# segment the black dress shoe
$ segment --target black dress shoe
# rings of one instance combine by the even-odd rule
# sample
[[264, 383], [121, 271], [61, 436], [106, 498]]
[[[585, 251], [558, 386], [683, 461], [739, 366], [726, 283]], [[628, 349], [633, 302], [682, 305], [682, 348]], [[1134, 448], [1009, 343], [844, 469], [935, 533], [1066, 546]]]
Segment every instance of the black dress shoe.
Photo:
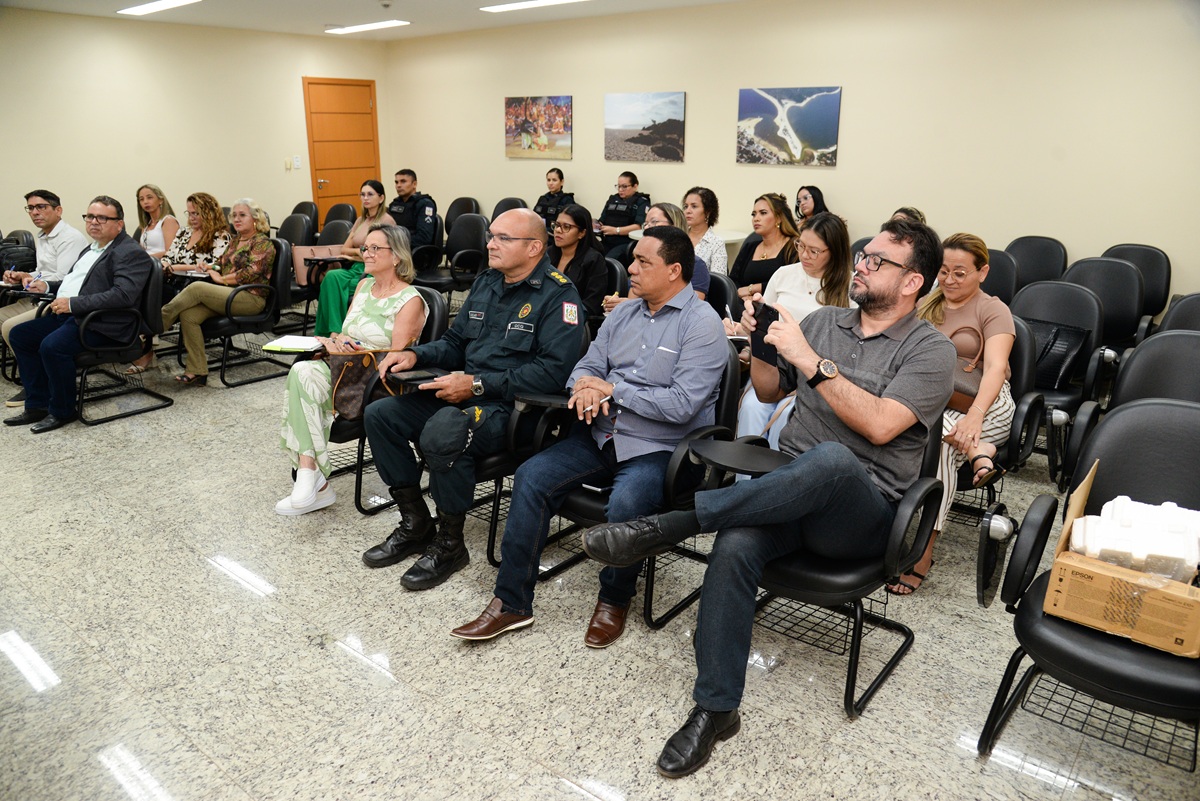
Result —
[[469, 553], [463, 538], [463, 527], [466, 515], [449, 515], [438, 510], [438, 531], [429, 547], [405, 573], [401, 578], [401, 585], [408, 590], [421, 590], [430, 589], [443, 583], [452, 575], [468, 565], [470, 561]]
[[28, 409], [15, 416], [4, 419], [4, 424], [10, 426], [17, 426], [28, 425], [40, 422], [48, 416], [48, 411], [35, 409]]
[[630, 566], [650, 557], [670, 550], [677, 542], [662, 531], [658, 524], [657, 516], [642, 516], [633, 521], [618, 523], [610, 523], [593, 527], [584, 532], [581, 545], [589, 557], [604, 564], [620, 567]]
[[47, 413], [39, 422], [33, 424], [30, 428], [31, 433], [36, 434], [43, 433], [61, 428], [76, 420], [76, 416], [72, 415], [65, 417], [57, 417]]
[[711, 712], [697, 705], [692, 709], [686, 722], [667, 742], [657, 763], [659, 773], [668, 778], [677, 778], [691, 774], [703, 766], [709, 759], [716, 742], [732, 738], [740, 729], [740, 716], [737, 709], [726, 712]]

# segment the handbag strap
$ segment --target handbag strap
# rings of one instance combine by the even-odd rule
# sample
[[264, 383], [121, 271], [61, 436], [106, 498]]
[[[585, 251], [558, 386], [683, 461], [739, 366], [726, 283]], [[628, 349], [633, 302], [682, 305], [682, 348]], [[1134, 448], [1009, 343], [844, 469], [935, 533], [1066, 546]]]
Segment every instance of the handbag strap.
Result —
[[966, 372], [973, 372], [979, 362], [982, 358], [984, 351], [984, 340], [981, 333], [977, 329], [970, 326], [962, 326], [953, 331], [948, 337], [952, 340], [957, 333], [965, 330], [975, 334], [979, 334], [979, 349], [974, 359], [970, 360], [968, 365], [962, 369]]

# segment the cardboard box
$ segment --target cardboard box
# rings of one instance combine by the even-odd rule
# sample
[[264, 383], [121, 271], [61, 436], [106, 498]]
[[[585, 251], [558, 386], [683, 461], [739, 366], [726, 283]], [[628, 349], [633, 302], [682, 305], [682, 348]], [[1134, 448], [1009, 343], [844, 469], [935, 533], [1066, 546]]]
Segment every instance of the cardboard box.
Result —
[[1082, 515], [1099, 465], [1098, 459], [1070, 499], [1066, 518], [1055, 552], [1050, 582], [1044, 602], [1044, 612], [1181, 656], [1200, 658], [1200, 588], [1099, 561], [1069, 550], [1071, 528], [1074, 520]]

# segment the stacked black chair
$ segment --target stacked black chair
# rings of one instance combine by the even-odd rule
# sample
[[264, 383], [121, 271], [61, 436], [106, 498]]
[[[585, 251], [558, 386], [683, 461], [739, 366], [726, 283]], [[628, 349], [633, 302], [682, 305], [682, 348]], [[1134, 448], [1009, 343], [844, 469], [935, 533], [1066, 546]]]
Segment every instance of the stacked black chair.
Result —
[[303, 214], [309, 218], [314, 236], [320, 226], [319, 211], [317, 204], [311, 201], [303, 201], [296, 204], [290, 214]]
[[981, 289], [988, 294], [996, 297], [1006, 304], [1010, 304], [1017, 290], [1018, 272], [1018, 266], [1015, 259], [1006, 251], [989, 248], [989, 268], [988, 275], [981, 284]]
[[278, 238], [289, 242], [293, 247], [300, 246], [310, 246], [315, 244], [315, 228], [310, 216], [300, 213], [293, 213], [282, 221], [277, 234]]
[[1127, 260], [1134, 264], [1143, 275], [1145, 292], [1142, 313], [1154, 317], [1161, 313], [1166, 306], [1170, 294], [1171, 272], [1171, 263], [1166, 253], [1157, 247], [1138, 244], [1122, 244], [1109, 247], [1101, 256]]
[[[1189, 722], [1193, 727], [1200, 723], [1200, 662], [1161, 651], [1043, 613], [1043, 605], [1053, 577], [1049, 570], [1034, 579], [1055, 517], [1058, 498], [1044, 494], [1033, 501], [1020, 526], [999, 594], [1008, 611], [1014, 614], [1014, 631], [1018, 644], [1009, 661], [978, 741], [979, 754], [989, 754], [1017, 706], [1022, 702], [1034, 679], [1043, 673], [1102, 702], [1139, 713]], [[1083, 514], [1099, 514], [1104, 503], [1121, 494], [1148, 505], [1171, 501], [1184, 508], [1200, 509], [1200, 484], [1194, 478], [1200, 467], [1200, 404], [1171, 400], [1138, 400], [1114, 409], [1096, 428], [1080, 453], [1080, 465], [1100, 462]], [[1033, 662], [1010, 694], [1017, 672], [1027, 655]], [[1087, 471], [1077, 471], [1071, 486], [1077, 487]]]
[[322, 229], [330, 223], [336, 220], [344, 220], [352, 225], [357, 218], [358, 213], [353, 205], [346, 203], [338, 203], [331, 206], [326, 213]]
[[523, 209], [528, 208], [527, 202], [520, 198], [514, 197], [506, 197], [498, 201], [493, 210], [491, 217], [492, 221], [499, 217], [502, 213], [515, 209]]
[[448, 295], [452, 291], [468, 289], [482, 270], [487, 267], [486, 234], [489, 224], [486, 217], [478, 214], [462, 214], [448, 236], [445, 249], [445, 260], [440, 267], [418, 271], [414, 283], [421, 286], [426, 286]]
[[460, 197], [452, 201], [446, 210], [444, 219], [445, 231], [447, 237], [452, 232], [454, 224], [461, 215], [466, 214], [482, 214], [482, 209], [478, 201], [472, 197]]
[[1067, 267], [1067, 255], [1065, 247], [1059, 240], [1050, 237], [1038, 236], [1023, 236], [1015, 239], [1003, 249], [1016, 260], [1018, 271], [1017, 290], [1035, 282], [1059, 280]]

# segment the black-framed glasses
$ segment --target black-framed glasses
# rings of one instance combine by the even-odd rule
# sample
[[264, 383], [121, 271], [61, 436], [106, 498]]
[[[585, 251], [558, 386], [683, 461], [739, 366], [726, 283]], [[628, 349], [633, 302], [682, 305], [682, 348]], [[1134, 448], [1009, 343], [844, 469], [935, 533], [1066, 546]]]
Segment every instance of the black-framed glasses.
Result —
[[854, 256], [854, 265], [856, 266], [865, 261], [865, 269], [872, 272], [877, 272], [885, 263], [896, 267], [902, 270], [909, 271], [909, 267], [889, 259], [885, 258], [878, 254], [868, 254], [862, 251], [857, 251]]
[[103, 215], [83, 214], [82, 218], [86, 223], [95, 222], [102, 225], [112, 221], [118, 221], [122, 218]]
[[39, 203], [41, 204], [28, 205], [24, 206], [24, 211], [31, 214], [35, 211], [44, 211], [54, 207], [50, 204], [46, 203]]
[[579, 226], [567, 223], [555, 222], [553, 224], [553, 230], [568, 233], [579, 228]]
[[539, 241], [535, 238], [531, 237], [514, 237], [504, 234], [495, 234], [489, 230], [485, 232], [485, 242], [489, 243], [496, 240], [503, 244], [508, 244], [515, 241]]
[[379, 251], [392, 251], [391, 247], [374, 245], [368, 245], [361, 248], [362, 255], [370, 255], [374, 258]]

